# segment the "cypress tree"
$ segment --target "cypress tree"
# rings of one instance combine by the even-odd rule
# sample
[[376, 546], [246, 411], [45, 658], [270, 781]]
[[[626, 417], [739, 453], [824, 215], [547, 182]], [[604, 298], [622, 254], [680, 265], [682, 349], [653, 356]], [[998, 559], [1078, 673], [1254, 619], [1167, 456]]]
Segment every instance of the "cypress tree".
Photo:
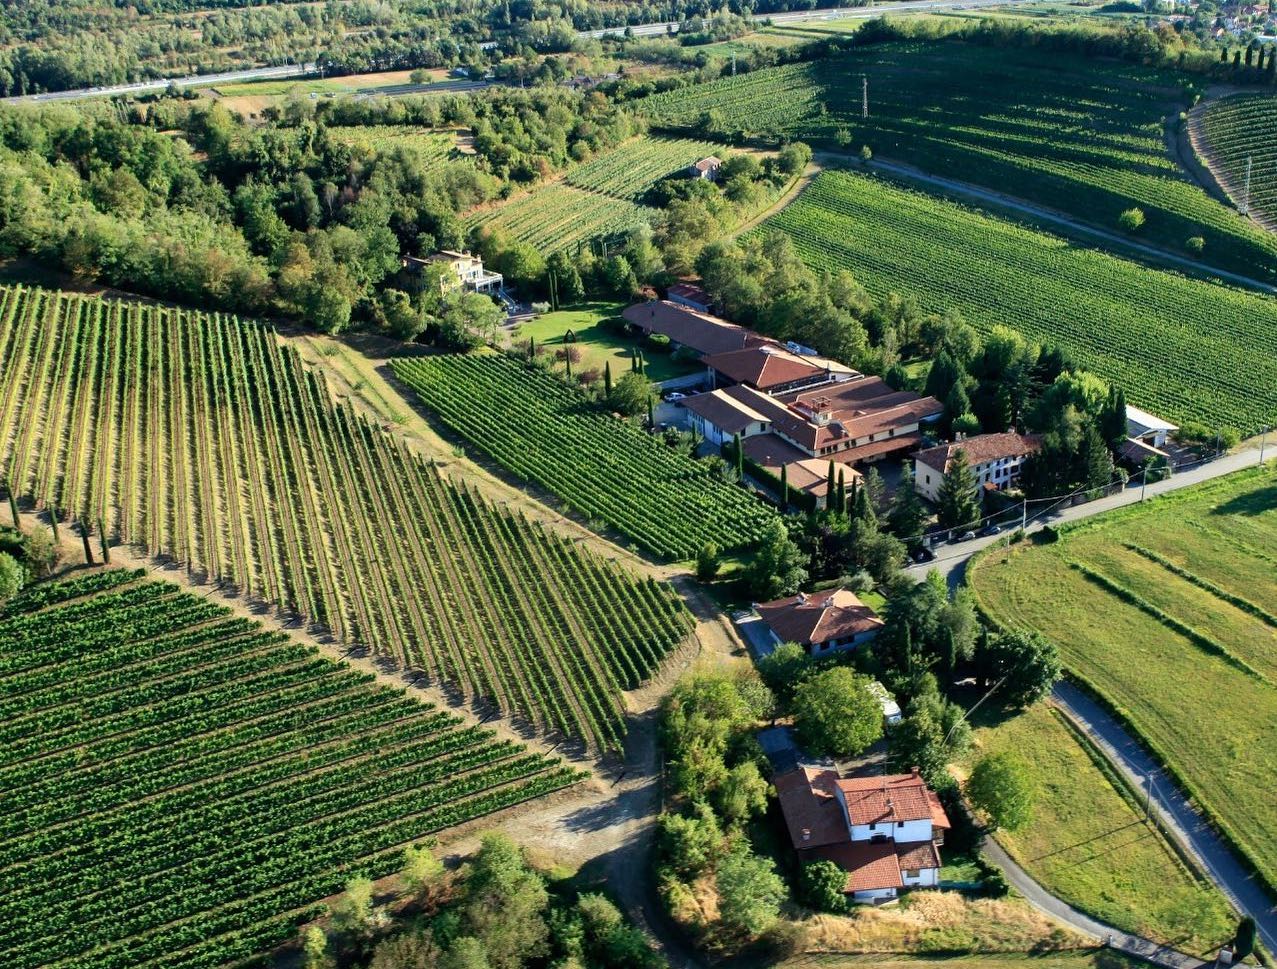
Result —
[[1220, 63], [1227, 63], [1228, 53], [1228, 47], [1222, 47], [1220, 54]]
[[780, 471], [781, 496], [781, 503], [782, 511], [787, 512], [789, 507], [789, 487], [787, 477], [787, 465], [782, 463]]
[[99, 518], [98, 523], [100, 542], [104, 564], [110, 564], [110, 559], [109, 542], [103, 519]]
[[654, 429], [656, 425], [654, 419], [653, 401], [652, 396], [649, 394], [647, 398], [647, 419], [649, 428]]
[[845, 469], [840, 467], [838, 471], [837, 484], [837, 510], [841, 513], [845, 513], [847, 508], [847, 496], [845, 482]]
[[83, 546], [86, 564], [90, 566], [95, 564], [89, 539], [89, 530], [87, 525], [82, 520], [79, 525]]
[[831, 459], [828, 465], [826, 499], [826, 510], [831, 511], [835, 510], [834, 506], [835, 492], [835, 462]]
[[637, 350], [637, 371], [641, 374], [645, 374], [645, 360], [641, 350]]
[[11, 483], [6, 483], [6, 489], [8, 493], [8, 499], [15, 529], [20, 529], [19, 511], [15, 493]]
[[1244, 62], [1246, 67], [1251, 67], [1253, 64], [1254, 54], [1253, 47], [1248, 46], [1245, 50]]
[[49, 514], [53, 541], [55, 546], [60, 544], [60, 540], [58, 528], [58, 511], [54, 505], [49, 503]]
[[735, 433], [733, 440], [733, 448], [738, 476], [743, 479], [744, 475], [744, 467], [743, 448], [740, 433]]
[[529, 337], [528, 354], [528, 359], [531, 360], [535, 359], [535, 349], [536, 351], [535, 337]]
[[571, 366], [571, 359], [570, 350], [565, 350], [564, 354], [566, 373], [566, 377], [570, 380], [572, 375]]
[[638, 373], [637, 348], [632, 348], [630, 358], [630, 368], [631, 372]]
[[867, 488], [861, 487], [857, 490], [854, 506], [853, 517], [868, 524], [876, 524], [877, 520], [875, 512], [872, 506]]
[[604, 379], [604, 386], [606, 394], [610, 395], [612, 390], [612, 376], [610, 366], [610, 361], [605, 362]]

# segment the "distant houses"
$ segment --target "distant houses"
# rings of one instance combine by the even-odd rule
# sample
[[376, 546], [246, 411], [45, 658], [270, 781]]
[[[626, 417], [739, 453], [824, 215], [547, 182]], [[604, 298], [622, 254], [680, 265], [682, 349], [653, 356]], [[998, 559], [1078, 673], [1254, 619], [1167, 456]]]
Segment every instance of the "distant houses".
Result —
[[875, 638], [885, 624], [875, 611], [864, 603], [853, 593], [843, 588], [821, 592], [805, 593], [757, 605], [753, 608], [768, 628], [776, 644], [790, 642], [801, 645], [809, 654], [816, 655], [852, 649]]
[[723, 161], [714, 156], [707, 156], [690, 165], [688, 169], [688, 174], [695, 178], [711, 181], [717, 181]]
[[774, 782], [793, 848], [802, 862], [827, 859], [846, 872], [845, 894], [858, 902], [876, 902], [896, 898], [902, 889], [938, 886], [941, 864], [940, 847], [951, 824], [936, 794], [926, 785], [916, 769], [908, 774], [843, 779], [835, 770], [802, 766], [775, 777]]
[[1039, 435], [1012, 432], [979, 435], [920, 451], [914, 457], [915, 464], [914, 481], [917, 492], [933, 502], [938, 500], [942, 484], [958, 452], [963, 452], [975, 478], [977, 489], [1005, 490], [1017, 482], [1024, 460], [1041, 449], [1042, 440]]

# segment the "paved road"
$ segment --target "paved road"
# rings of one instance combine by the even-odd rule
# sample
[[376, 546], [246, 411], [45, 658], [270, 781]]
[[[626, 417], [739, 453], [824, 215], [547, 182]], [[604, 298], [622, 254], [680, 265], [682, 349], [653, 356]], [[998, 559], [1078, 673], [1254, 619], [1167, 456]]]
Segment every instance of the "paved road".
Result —
[[301, 64], [256, 68], [215, 74], [195, 75], [180, 78], [152, 80], [114, 86], [91, 88], [0, 98], [0, 103], [35, 103], [165, 90], [171, 85], [184, 87], [267, 79], [283, 79], [302, 76], [315, 70], [314, 64]]
[[985, 840], [982, 850], [986, 857], [1004, 871], [1007, 879], [1031, 904], [1087, 936], [1102, 941], [1107, 940], [1110, 947], [1169, 969], [1197, 969], [1212, 964], [1195, 957], [1127, 933], [1091, 918], [1049, 893], [1015, 862], [992, 838]]
[[1152, 778], [1153, 788], [1150, 803], [1164, 827], [1185, 851], [1192, 855], [1236, 908], [1255, 919], [1263, 943], [1271, 951], [1277, 951], [1277, 909], [1272, 900], [1171, 779], [1160, 768], [1155, 761], [1100, 704], [1075, 686], [1062, 682], [1055, 687], [1054, 699], [1111, 762], [1137, 790], [1146, 788], [1148, 778]]
[[[1057, 211], [1026, 202], [1020, 199], [960, 181], [926, 173], [909, 165], [882, 159], [875, 159], [869, 163], [869, 169], [882, 171], [904, 179], [932, 186], [946, 192], [971, 198], [1018, 212], [1036, 221], [1058, 226], [1070, 233], [1095, 238], [1118, 250], [1132, 251], [1161, 262], [1170, 264], [1196, 274], [1206, 273], [1229, 283], [1270, 293], [1277, 293], [1277, 286], [1242, 275], [1218, 269], [1195, 259], [1155, 246], [1135, 241], [1129, 237], [1078, 221]], [[845, 159], [849, 156], [835, 156]]]
[[[946, 9], [952, 10], [984, 8], [1018, 3], [1026, 0], [904, 0], [885, 4], [846, 8], [822, 8], [813, 10], [785, 12], [761, 15], [756, 20], [766, 19], [777, 25], [824, 20], [869, 19], [879, 17], [886, 13], [907, 13]], [[621, 36], [628, 28], [633, 36], [656, 36], [678, 31], [679, 21], [606, 28], [598, 30], [579, 32], [580, 36], [598, 39], [607, 36]]]
[[[1148, 485], [1146, 489], [1131, 486], [1117, 494], [1083, 504], [1054, 509], [1050, 505], [1042, 511], [1030, 514], [1026, 531], [1032, 534], [1046, 526], [1081, 519], [1139, 502], [1146, 491], [1146, 496], [1151, 497], [1203, 482], [1259, 463], [1260, 451], [1257, 446], [1250, 446], [1193, 469], [1178, 472], [1169, 479]], [[939, 571], [952, 586], [961, 579], [967, 560], [978, 551], [1006, 540], [1006, 535], [978, 538], [962, 543], [939, 546], [936, 560], [912, 566], [906, 571], [919, 580], [932, 570]], [[1266, 461], [1277, 457], [1277, 442], [1270, 437], [1269, 445], [1264, 454]]]

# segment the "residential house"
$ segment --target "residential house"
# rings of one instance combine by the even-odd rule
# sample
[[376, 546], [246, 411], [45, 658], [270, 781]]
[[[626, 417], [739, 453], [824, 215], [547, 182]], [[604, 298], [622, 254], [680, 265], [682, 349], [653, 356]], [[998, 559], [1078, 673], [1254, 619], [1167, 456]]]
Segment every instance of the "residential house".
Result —
[[875, 611], [848, 590], [838, 589], [815, 593], [798, 595], [756, 605], [754, 609], [770, 631], [776, 643], [794, 642], [803, 647], [809, 654], [818, 655], [854, 648], [876, 637], [884, 624]]
[[490, 294], [499, 291], [503, 285], [503, 275], [486, 271], [481, 257], [466, 251], [440, 250], [427, 258], [405, 257], [402, 261], [403, 269], [411, 275], [420, 275], [427, 265], [444, 264], [450, 271], [443, 274], [440, 279], [440, 291], [447, 292], [462, 288]]
[[712, 311], [713, 305], [712, 297], [700, 286], [694, 283], [686, 282], [679, 282], [670, 286], [667, 291], [667, 297], [669, 301], [707, 315]]
[[844, 891], [856, 901], [874, 902], [895, 898], [902, 889], [938, 886], [941, 863], [939, 849], [950, 823], [937, 795], [927, 787], [916, 768], [909, 774], [843, 779], [834, 770], [800, 766], [773, 779], [793, 846], [801, 861], [830, 860], [848, 874]]
[[688, 174], [695, 178], [711, 181], [717, 181], [721, 167], [723, 163], [720, 159], [714, 156], [707, 156], [690, 165], [688, 169]]
[[938, 500], [942, 483], [958, 452], [964, 453], [973, 473], [977, 488], [988, 487], [998, 490], [1004, 490], [1018, 480], [1021, 468], [1026, 458], [1041, 449], [1041, 439], [1039, 435], [1006, 432], [979, 435], [920, 451], [915, 456], [915, 490], [933, 503]]
[[621, 315], [633, 329], [645, 335], [657, 333], [667, 336], [675, 349], [685, 348], [704, 357], [728, 352], [766, 341], [760, 336], [745, 328], [706, 313], [669, 301], [652, 301], [628, 306]]
[[819, 356], [801, 355], [775, 343], [760, 343], [737, 350], [706, 356], [703, 360], [710, 373], [712, 386], [723, 389], [740, 383], [774, 396], [828, 383], [849, 380], [860, 375], [850, 368]]

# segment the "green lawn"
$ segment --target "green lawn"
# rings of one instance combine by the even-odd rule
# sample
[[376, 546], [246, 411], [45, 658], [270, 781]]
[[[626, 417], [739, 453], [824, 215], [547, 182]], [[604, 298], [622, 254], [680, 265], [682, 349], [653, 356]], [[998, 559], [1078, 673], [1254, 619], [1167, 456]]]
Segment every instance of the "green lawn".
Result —
[[1064, 533], [1058, 542], [996, 550], [974, 561], [968, 575], [981, 606], [996, 620], [1010, 627], [1040, 631], [1059, 645], [1066, 667], [1115, 706], [1182, 782], [1205, 812], [1240, 846], [1270, 885], [1277, 881], [1277, 807], [1269, 780], [1277, 774], [1277, 583], [1277, 468], [1269, 465], [1107, 515]]
[[810, 953], [792, 957], [779, 964], [780, 969], [855, 969], [861, 967], [876, 969], [1134, 969], [1148, 967], [1146, 963], [1103, 948], [1057, 952], [1035, 953], [996, 953], [949, 957], [910, 956], [904, 955]]
[[577, 336], [576, 346], [583, 355], [578, 370], [595, 369], [601, 371], [609, 361], [613, 377], [618, 378], [629, 370], [631, 350], [637, 345], [643, 350], [647, 376], [657, 382], [686, 375], [702, 369], [698, 363], [675, 361], [671, 355], [655, 352], [642, 341], [637, 342], [601, 325], [604, 319], [619, 315], [625, 304], [600, 302], [583, 304], [543, 315], [519, 327], [515, 335], [516, 339], [534, 338], [537, 344], [549, 348], [552, 353], [563, 346], [563, 337], [569, 329]]
[[995, 726], [977, 730], [977, 744], [981, 752], [1016, 751], [1030, 767], [1037, 790], [1034, 819], [1026, 831], [999, 834], [999, 841], [1023, 867], [1055, 894], [1084, 911], [1119, 928], [1201, 955], [1211, 952], [1230, 937], [1236, 921], [1222, 895], [1188, 871], [1157, 828], [1144, 820], [1137, 798], [1074, 731], [1057, 711], [1044, 703]]

